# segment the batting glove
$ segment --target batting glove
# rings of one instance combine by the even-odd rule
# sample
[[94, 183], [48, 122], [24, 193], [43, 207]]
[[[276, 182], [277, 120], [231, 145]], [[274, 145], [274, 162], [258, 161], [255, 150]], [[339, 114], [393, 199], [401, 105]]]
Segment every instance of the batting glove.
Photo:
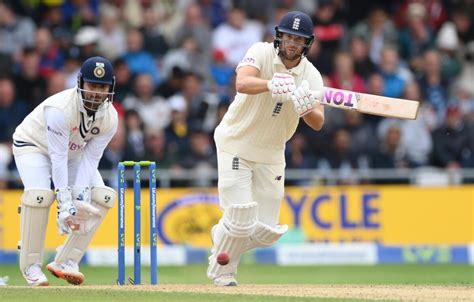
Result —
[[275, 73], [272, 78], [267, 84], [268, 89], [271, 93], [274, 100], [278, 102], [282, 102], [291, 100], [292, 93], [296, 88], [294, 77], [290, 75], [282, 73]]
[[312, 111], [316, 106], [318, 102], [317, 100], [321, 98], [322, 93], [319, 91], [312, 91], [309, 89], [309, 85], [308, 81], [304, 80], [300, 86], [293, 91], [291, 99], [293, 103], [295, 111], [298, 113], [299, 117], [302, 117]]

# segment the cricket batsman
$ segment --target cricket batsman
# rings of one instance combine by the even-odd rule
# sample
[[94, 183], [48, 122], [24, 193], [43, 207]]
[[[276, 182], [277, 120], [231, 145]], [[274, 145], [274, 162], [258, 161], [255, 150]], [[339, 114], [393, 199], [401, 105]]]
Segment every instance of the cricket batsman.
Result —
[[[279, 225], [279, 216], [281, 203], [284, 193], [285, 144], [295, 132], [300, 119], [317, 131], [322, 128], [324, 121], [324, 108], [316, 101], [321, 99], [323, 88], [323, 81], [320, 73], [305, 57], [314, 40], [312, 21], [308, 15], [298, 11], [293, 11], [286, 14], [275, 28], [275, 35], [273, 43], [256, 43], [248, 51], [236, 68], [236, 95], [222, 121], [215, 130], [215, 139], [218, 152], [218, 187], [221, 207], [223, 215], [218, 224], [213, 227], [211, 234], [213, 242], [213, 247], [208, 266], [207, 275], [218, 286], [237, 286], [235, 277], [241, 254], [253, 248], [271, 246], [289, 229], [286, 225]], [[217, 261], [217, 256], [223, 252], [229, 254], [230, 262], [226, 265], [220, 265]]]
[[16, 129], [13, 135], [13, 152], [17, 168], [24, 186], [24, 190], [21, 200], [21, 229], [19, 265], [22, 274], [29, 285], [36, 286], [48, 286], [49, 282], [42, 270], [45, 237], [50, 206], [57, 200], [57, 225], [60, 234], [68, 234], [65, 243], [58, 248], [54, 261], [47, 265], [47, 269], [55, 276], [75, 285], [83, 284], [85, 278], [78, 265], [98, 227], [115, 201], [116, 193], [113, 189], [105, 186], [97, 167], [104, 150], [116, 131], [118, 122], [117, 112], [112, 105], [115, 80], [114, 72], [111, 64], [107, 59], [100, 57], [91, 57], [84, 62], [78, 75], [77, 87], [60, 92], [48, 98], [35, 108]]

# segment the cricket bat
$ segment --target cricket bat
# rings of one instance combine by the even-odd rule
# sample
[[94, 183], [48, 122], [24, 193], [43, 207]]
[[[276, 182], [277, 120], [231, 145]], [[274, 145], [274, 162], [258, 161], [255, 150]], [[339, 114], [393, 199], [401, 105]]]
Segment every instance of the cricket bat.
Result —
[[342, 109], [351, 110], [356, 110], [362, 113], [402, 119], [416, 119], [420, 102], [396, 98], [387, 97], [344, 90], [327, 87], [325, 87], [324, 95], [320, 103], [326, 105]]

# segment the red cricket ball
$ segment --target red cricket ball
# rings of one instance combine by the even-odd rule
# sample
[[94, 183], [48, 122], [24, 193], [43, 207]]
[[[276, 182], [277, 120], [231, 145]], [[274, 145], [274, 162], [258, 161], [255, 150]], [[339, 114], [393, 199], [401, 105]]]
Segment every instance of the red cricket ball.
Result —
[[217, 262], [221, 265], [226, 265], [228, 264], [230, 259], [229, 255], [225, 252], [222, 252], [217, 255]]

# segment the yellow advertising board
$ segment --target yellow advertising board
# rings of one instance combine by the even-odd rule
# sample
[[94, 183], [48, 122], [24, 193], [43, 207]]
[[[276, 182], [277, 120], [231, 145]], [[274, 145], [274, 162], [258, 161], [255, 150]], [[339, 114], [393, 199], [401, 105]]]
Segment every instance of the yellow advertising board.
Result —
[[[303, 234], [304, 240], [314, 242], [377, 242], [389, 245], [418, 244], [441, 244], [460, 245], [474, 242], [474, 186], [463, 186], [440, 188], [421, 188], [405, 186], [362, 187], [343, 187], [287, 188], [285, 198], [282, 203], [281, 218], [280, 222]], [[218, 197], [215, 189], [157, 189], [157, 216], [159, 232], [159, 244], [182, 244], [198, 247], [210, 247], [209, 233], [211, 228], [219, 219], [221, 215], [218, 205]], [[17, 211], [22, 191], [11, 190], [0, 193], [0, 249], [15, 250], [19, 239], [19, 216]], [[93, 247], [112, 247], [117, 245], [117, 205], [108, 214], [92, 243]], [[46, 249], [54, 249], [66, 239], [58, 234], [56, 226], [56, 206], [51, 206], [46, 243]], [[133, 245], [133, 189], [126, 192], [126, 245]], [[149, 245], [149, 206], [148, 193], [145, 188], [142, 193], [142, 244]]]

